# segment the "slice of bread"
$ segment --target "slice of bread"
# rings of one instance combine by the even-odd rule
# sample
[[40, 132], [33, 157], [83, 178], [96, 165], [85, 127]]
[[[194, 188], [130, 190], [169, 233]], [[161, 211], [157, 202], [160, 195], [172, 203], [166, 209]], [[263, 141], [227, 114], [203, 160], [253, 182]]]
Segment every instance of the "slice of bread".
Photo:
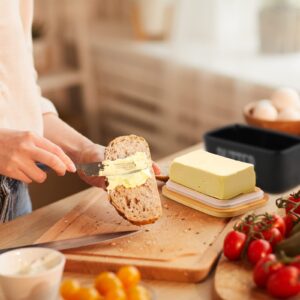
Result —
[[[112, 204], [116, 209], [120, 215], [135, 225], [143, 225], [153, 223], [161, 216], [162, 212], [161, 202], [154, 173], [151, 167], [152, 177], [147, 179], [147, 180], [143, 185], [132, 188], [126, 188], [123, 186], [119, 186], [109, 192], [109, 197]], [[119, 137], [110, 142], [105, 151], [105, 160], [113, 160], [125, 158], [138, 152], [145, 152], [148, 158], [151, 160], [151, 156], [148, 144], [144, 138], [133, 135]]]

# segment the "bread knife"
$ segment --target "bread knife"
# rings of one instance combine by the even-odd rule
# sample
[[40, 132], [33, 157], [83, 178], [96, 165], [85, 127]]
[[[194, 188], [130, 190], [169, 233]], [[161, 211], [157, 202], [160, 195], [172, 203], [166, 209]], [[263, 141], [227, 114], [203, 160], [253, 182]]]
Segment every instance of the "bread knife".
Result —
[[13, 250], [16, 250], [21, 248], [38, 247], [43, 247], [61, 251], [61, 250], [65, 250], [77, 248], [86, 246], [99, 244], [110, 241], [118, 239], [124, 237], [130, 236], [141, 231], [139, 230], [128, 230], [130, 231], [113, 232], [107, 233], [103, 233], [92, 235], [77, 238], [67, 239], [56, 241], [45, 242], [43, 243], [30, 244], [14, 247], [0, 249], [0, 254]]

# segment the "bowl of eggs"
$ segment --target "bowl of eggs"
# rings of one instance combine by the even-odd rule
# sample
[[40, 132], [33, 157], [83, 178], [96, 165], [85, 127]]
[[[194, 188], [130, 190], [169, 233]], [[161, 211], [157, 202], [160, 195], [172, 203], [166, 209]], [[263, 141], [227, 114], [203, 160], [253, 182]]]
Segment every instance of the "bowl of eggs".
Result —
[[283, 132], [296, 135], [300, 135], [300, 101], [299, 94], [294, 89], [286, 88], [282, 88], [277, 90], [271, 95], [270, 99], [265, 99], [250, 103], [245, 106], [244, 111], [244, 116], [247, 123], [254, 126], [269, 129]]

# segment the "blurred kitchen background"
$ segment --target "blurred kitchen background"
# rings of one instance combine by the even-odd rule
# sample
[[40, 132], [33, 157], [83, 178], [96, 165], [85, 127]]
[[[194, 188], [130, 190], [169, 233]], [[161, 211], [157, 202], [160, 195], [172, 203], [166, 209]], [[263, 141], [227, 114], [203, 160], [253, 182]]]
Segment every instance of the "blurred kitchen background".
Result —
[[[62, 119], [93, 140], [105, 145], [116, 136], [133, 133], [143, 136], [148, 140], [155, 160], [199, 142], [206, 131], [229, 123], [244, 122], [242, 108], [249, 102], [269, 97], [274, 88], [286, 86], [300, 90], [300, 9], [299, 0], [101, 0], [35, 0], [35, 14], [33, 30], [35, 62], [43, 94], [54, 102]], [[36, 208], [88, 187], [73, 174], [62, 178], [51, 175], [44, 185], [31, 185], [31, 195]]]

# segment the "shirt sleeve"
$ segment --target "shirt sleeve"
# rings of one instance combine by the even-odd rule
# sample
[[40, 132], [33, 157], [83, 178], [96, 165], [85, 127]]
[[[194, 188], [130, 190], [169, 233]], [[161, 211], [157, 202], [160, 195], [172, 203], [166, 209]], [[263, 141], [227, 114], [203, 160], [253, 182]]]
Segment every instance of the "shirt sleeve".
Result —
[[27, 47], [31, 61], [32, 73], [35, 79], [36, 85], [36, 87], [40, 96], [40, 102], [42, 113], [43, 114], [52, 113], [58, 115], [58, 113], [53, 103], [49, 100], [42, 96], [41, 89], [38, 84], [37, 81], [38, 75], [35, 69], [34, 64], [33, 53], [32, 32], [33, 10], [33, 0], [22, 0], [24, 1], [20, 1], [20, 7], [23, 25]]

